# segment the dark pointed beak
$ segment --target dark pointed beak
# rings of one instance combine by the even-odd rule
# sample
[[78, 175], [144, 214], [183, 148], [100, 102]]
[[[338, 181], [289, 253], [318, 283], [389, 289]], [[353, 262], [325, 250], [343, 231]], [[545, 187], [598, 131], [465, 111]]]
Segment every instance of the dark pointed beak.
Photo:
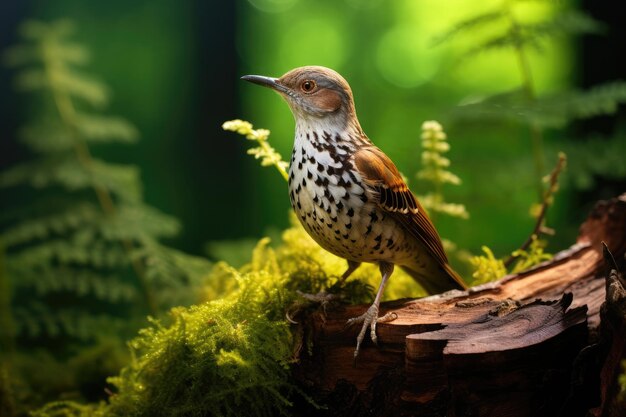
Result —
[[257, 75], [246, 75], [241, 77], [241, 79], [246, 81], [266, 87], [273, 89], [279, 92], [287, 93], [288, 88], [278, 82], [278, 79], [270, 77]]

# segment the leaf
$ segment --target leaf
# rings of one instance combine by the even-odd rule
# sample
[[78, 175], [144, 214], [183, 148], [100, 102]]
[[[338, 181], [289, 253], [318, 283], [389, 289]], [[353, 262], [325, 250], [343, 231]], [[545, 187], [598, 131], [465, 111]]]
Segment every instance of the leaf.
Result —
[[56, 157], [42, 158], [37, 161], [21, 164], [11, 168], [0, 174], [0, 187], [7, 187], [19, 185], [30, 185], [36, 188], [43, 188], [55, 185], [60, 185], [71, 191], [75, 191], [87, 188], [99, 187], [108, 190], [124, 200], [130, 202], [140, 201], [141, 194], [138, 169], [134, 166], [108, 163], [96, 159], [92, 159], [89, 166], [85, 167], [72, 155], [68, 157]]
[[623, 163], [624, 155], [626, 155], [626, 138], [624, 133], [620, 133], [613, 138], [593, 137], [583, 141], [571, 141], [564, 145], [571, 165], [577, 168], [574, 170], [570, 170], [567, 177], [576, 189], [581, 190], [589, 190], [600, 185], [604, 179], [618, 180], [626, 177], [626, 164]]
[[52, 337], [58, 337], [66, 335], [82, 340], [89, 340], [107, 333], [113, 333], [120, 332], [126, 325], [124, 319], [102, 314], [90, 314], [77, 309], [64, 308], [51, 310], [41, 303], [33, 303], [15, 310], [15, 316], [18, 333], [23, 336], [32, 338], [45, 336]]
[[510, 30], [502, 35], [492, 37], [482, 42], [478, 42], [476, 46], [470, 49], [460, 56], [463, 60], [486, 52], [510, 48], [530, 48], [541, 51], [542, 47], [540, 41], [540, 37], [532, 33], [521, 32]]
[[88, 143], [106, 143], [114, 140], [119, 142], [128, 143], [135, 143], [139, 136], [137, 129], [130, 123], [121, 117], [81, 114], [76, 115], [76, 126], [81, 135], [81, 138], [85, 139]]
[[170, 238], [176, 236], [180, 231], [181, 226], [179, 221], [175, 218], [149, 206], [140, 204], [138, 205], [123, 205], [119, 207], [115, 214], [104, 219], [101, 228], [101, 233], [104, 238], [112, 241], [135, 240], [154, 240], [158, 238]]
[[128, 257], [121, 246], [115, 246], [97, 242], [87, 246], [75, 243], [70, 240], [64, 239], [55, 239], [46, 241], [42, 243], [32, 245], [16, 253], [12, 254], [11, 258], [7, 260], [7, 267], [17, 273], [20, 271], [29, 270], [36, 266], [44, 266], [59, 263], [59, 264], [89, 266], [97, 268], [115, 268], [128, 266]]
[[56, 292], [68, 292], [80, 297], [92, 296], [99, 300], [114, 303], [130, 302], [138, 298], [138, 291], [134, 286], [124, 281], [117, 276], [69, 266], [45, 266], [35, 269], [17, 270], [15, 276], [19, 280], [15, 280], [15, 290], [26, 289], [34, 289], [37, 295], [41, 296]]
[[626, 103], [626, 81], [615, 81], [593, 87], [585, 92], [573, 91], [542, 97], [530, 102], [524, 98], [520, 91], [516, 91], [500, 94], [475, 103], [457, 107], [453, 112], [452, 116], [458, 120], [501, 120], [514, 121], [546, 128], [561, 128], [573, 120], [584, 119], [607, 114], [613, 114], [621, 103]]
[[61, 67], [62, 68], [50, 68], [49, 85], [51, 89], [56, 89], [64, 92], [72, 96], [83, 100], [95, 106], [102, 106], [108, 103], [109, 92], [106, 86], [99, 81], [91, 77], [79, 73], [73, 70]]
[[505, 16], [504, 12], [500, 10], [496, 10], [474, 16], [474, 17], [461, 21], [455, 24], [447, 31], [435, 37], [432, 41], [433, 45], [441, 44], [450, 40], [457, 35], [466, 33], [476, 29], [482, 28], [488, 24], [498, 21]]
[[57, 153], [67, 151], [73, 151], [76, 144], [71, 135], [65, 127], [57, 121], [53, 120], [42, 120], [35, 124], [26, 126], [20, 129], [19, 135], [22, 142], [35, 151], [39, 153]]
[[67, 233], [87, 224], [92, 224], [102, 217], [102, 211], [91, 203], [86, 202], [82, 202], [62, 212], [50, 214], [37, 218], [30, 217], [2, 232], [1, 237], [4, 245], [8, 248], [17, 245], [22, 245], [33, 240], [40, 240], [48, 238], [52, 235], [58, 235]]
[[112, 164], [101, 160], [93, 159], [91, 169], [91, 176], [89, 184], [91, 186], [102, 187], [114, 193], [121, 199], [131, 203], [140, 201], [141, 197], [141, 189], [139, 177], [139, 170], [135, 165]]
[[606, 25], [586, 14], [575, 10], [567, 10], [559, 13], [551, 20], [522, 26], [523, 30], [528, 33], [532, 33], [537, 36], [546, 37], [550, 37], [562, 34], [580, 34], [595, 33], [600, 34], [606, 32]]

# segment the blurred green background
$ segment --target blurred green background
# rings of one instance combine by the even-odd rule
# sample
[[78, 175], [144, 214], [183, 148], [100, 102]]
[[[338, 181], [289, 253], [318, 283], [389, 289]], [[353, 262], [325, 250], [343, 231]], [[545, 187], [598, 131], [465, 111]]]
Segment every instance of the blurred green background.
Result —
[[[436, 45], [435, 38], [457, 22], [500, 5], [502, 1], [432, 0], [338, 0], [136, 1], [33, 0], [20, 2], [4, 2], [0, 8], [1, 49], [15, 43], [17, 24], [26, 18], [75, 20], [78, 29], [75, 39], [92, 49], [92, 59], [88, 69], [108, 84], [114, 96], [108, 113], [119, 114], [136, 124], [142, 136], [138, 146], [96, 148], [93, 153], [108, 160], [137, 164], [141, 168], [146, 202], [181, 219], [185, 229], [172, 244], [190, 253], [204, 254], [206, 242], [262, 236], [269, 230], [287, 226], [289, 205], [284, 181], [273, 170], [260, 168], [257, 162], [245, 154], [246, 142], [221, 128], [222, 121], [239, 117], [272, 131], [270, 140], [285, 157], [290, 153], [294, 123], [288, 108], [276, 94], [239, 81], [239, 76], [250, 73], [278, 76], [296, 66], [315, 64], [335, 68], [351, 83], [361, 123], [371, 139], [395, 161], [417, 193], [425, 191], [413, 174], [420, 168], [419, 135], [423, 120], [441, 120], [450, 139], [452, 170], [464, 180], [462, 186], [444, 189], [449, 201], [465, 204], [472, 217], [468, 221], [441, 217], [437, 224], [442, 236], [475, 253], [486, 243], [500, 256], [518, 247], [534, 225], [528, 209], [537, 199], [527, 127], [507, 122], [456, 123], [449, 115], [455, 106], [519, 87], [520, 73], [514, 53], [505, 49], [486, 52], [465, 60], [460, 58], [481, 36], [498, 30], [498, 25], [472, 36], [459, 36], [446, 43]], [[582, 9], [607, 25], [604, 35], [561, 36], [545, 42], [541, 52], [531, 52], [529, 58], [537, 93], [543, 95], [569, 88], [579, 88], [624, 77], [623, 12], [615, 5], [586, 2], [524, 2], [515, 8], [520, 20], [540, 21], [568, 9]], [[553, 251], [573, 243], [578, 227], [594, 200], [615, 195], [624, 189], [624, 178], [610, 179], [594, 174], [583, 185], [571, 179], [577, 163], [571, 159], [554, 209], [550, 211], [548, 224], [558, 230], [551, 242]], [[0, 159], [2, 169], [26, 157], [26, 151], [16, 143], [17, 128], [25, 118], [22, 99], [11, 88], [12, 70], [0, 69], [2, 128]], [[610, 136], [622, 131], [624, 113], [622, 108], [617, 117], [593, 119], [558, 131], [545, 131], [545, 174], [555, 164], [557, 151], [568, 147], [576, 138], [597, 132]]]

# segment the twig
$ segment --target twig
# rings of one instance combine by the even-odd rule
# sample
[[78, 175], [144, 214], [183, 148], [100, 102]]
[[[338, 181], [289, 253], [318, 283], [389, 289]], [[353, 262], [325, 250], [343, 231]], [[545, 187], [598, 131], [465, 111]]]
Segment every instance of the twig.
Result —
[[[560, 151], [559, 158], [555, 167], [552, 171], [549, 178], [549, 184], [547, 189], [544, 193], [543, 198], [542, 205], [533, 229], [530, 235], [520, 248], [516, 252], [518, 253], [526, 250], [531, 244], [536, 237], [545, 232], [543, 223], [548, 209], [552, 202], [552, 195], [556, 192], [558, 183], [558, 177], [565, 166], [566, 160], [566, 155]], [[518, 256], [510, 255], [504, 262], [505, 267], [509, 267]]]

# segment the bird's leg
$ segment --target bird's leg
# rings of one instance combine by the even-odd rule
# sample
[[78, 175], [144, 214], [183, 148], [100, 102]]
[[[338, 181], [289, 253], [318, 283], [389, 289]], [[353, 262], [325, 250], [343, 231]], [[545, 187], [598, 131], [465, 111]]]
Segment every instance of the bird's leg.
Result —
[[342, 281], [340, 282], [345, 282], [350, 275], [361, 265], [361, 262], [354, 261], [350, 260], [347, 260], [348, 265], [348, 269], [344, 272], [340, 279]]
[[377, 344], [376, 326], [378, 322], [385, 322], [393, 320], [398, 316], [394, 313], [387, 313], [385, 316], [378, 318], [379, 306], [387, 281], [393, 272], [394, 268], [393, 264], [385, 262], [380, 262], [380, 269], [382, 277], [381, 283], [373, 303], [363, 315], [348, 320], [347, 325], [350, 326], [359, 323], [363, 323], [361, 330], [357, 338], [357, 343], [354, 355], [355, 360], [358, 355], [362, 341], [363, 341], [367, 328], [370, 327], [370, 333], [372, 341]]

